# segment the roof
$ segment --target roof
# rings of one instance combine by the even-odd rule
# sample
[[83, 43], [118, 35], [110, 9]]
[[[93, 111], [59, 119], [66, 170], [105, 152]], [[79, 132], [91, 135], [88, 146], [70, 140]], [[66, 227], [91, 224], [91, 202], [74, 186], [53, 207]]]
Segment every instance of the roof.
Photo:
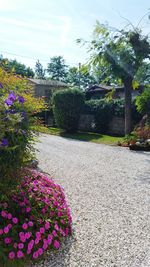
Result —
[[93, 92], [108, 92], [112, 90], [113, 89], [117, 90], [118, 91], [124, 91], [124, 87], [122, 86], [111, 86], [103, 85], [99, 84], [101, 85], [93, 85], [89, 87], [86, 91], [86, 92], [90, 92], [88, 93]]
[[32, 79], [28, 78], [29, 81], [34, 84], [37, 85], [51, 86], [52, 88], [52, 86], [59, 87], [67, 87], [69, 86], [65, 83], [60, 81], [52, 80], [37, 79]]

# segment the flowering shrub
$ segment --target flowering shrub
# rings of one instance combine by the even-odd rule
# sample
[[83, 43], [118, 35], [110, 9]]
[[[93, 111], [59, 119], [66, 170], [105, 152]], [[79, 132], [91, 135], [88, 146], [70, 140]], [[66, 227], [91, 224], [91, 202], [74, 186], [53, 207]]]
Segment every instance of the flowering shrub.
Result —
[[[11, 177], [17, 177], [17, 170], [20, 169], [24, 162], [28, 160], [31, 156], [32, 149], [31, 142], [33, 139], [33, 134], [30, 127], [34, 114], [38, 112], [44, 108], [44, 101], [40, 99], [36, 99], [33, 97], [32, 90], [27, 80], [13, 75], [8, 73], [0, 68], [0, 132], [0, 189], [4, 188], [5, 192], [9, 183], [9, 188], [12, 184], [12, 180]], [[15, 178], [13, 180], [15, 183]]]
[[24, 258], [27, 259], [38, 259], [48, 248], [53, 249], [59, 249], [61, 240], [63, 237], [68, 236], [71, 232], [71, 223], [72, 221], [69, 207], [68, 207], [62, 187], [55, 183], [46, 176], [36, 171], [24, 170], [23, 178], [20, 184], [7, 201], [1, 202], [0, 207], [0, 248], [0, 263], [6, 263], [6, 258], [9, 258], [9, 265], [11, 261], [15, 264]]
[[137, 139], [141, 139], [144, 140], [150, 139], [150, 127], [148, 125], [144, 125], [146, 126], [140, 127], [140, 126], [135, 129], [135, 133], [137, 137]]
[[36, 259], [43, 255], [44, 251], [50, 248], [59, 249], [61, 239], [71, 233], [71, 219], [70, 210], [66, 202], [63, 189], [43, 174], [33, 170], [25, 169], [26, 162], [31, 158], [33, 150], [32, 144], [33, 138], [33, 134], [31, 130], [32, 122], [34, 114], [38, 113], [46, 107], [43, 99], [36, 99], [33, 97], [32, 90], [26, 80], [8, 73], [0, 68], [0, 157], [0, 266], [20, 266], [24, 259], [27, 260]]

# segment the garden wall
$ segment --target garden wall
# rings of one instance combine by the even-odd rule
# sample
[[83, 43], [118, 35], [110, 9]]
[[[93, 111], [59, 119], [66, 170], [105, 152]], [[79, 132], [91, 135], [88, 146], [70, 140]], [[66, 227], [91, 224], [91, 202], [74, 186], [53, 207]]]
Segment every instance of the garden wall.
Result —
[[[124, 135], [125, 128], [124, 127], [125, 123], [123, 118], [117, 116], [113, 116], [113, 117], [110, 122], [108, 127], [108, 131], [107, 131], [109, 134], [121, 136]], [[79, 126], [79, 130], [82, 131], [94, 131], [94, 125], [95, 127], [94, 119], [94, 115], [90, 114], [82, 114], [80, 117]]]
[[79, 125], [78, 129], [81, 131], [93, 131], [94, 129], [94, 115], [90, 114], [81, 114], [80, 116]]
[[121, 136], [125, 134], [125, 122], [124, 118], [115, 116], [113, 116], [113, 117], [109, 123], [108, 132], [109, 134]]

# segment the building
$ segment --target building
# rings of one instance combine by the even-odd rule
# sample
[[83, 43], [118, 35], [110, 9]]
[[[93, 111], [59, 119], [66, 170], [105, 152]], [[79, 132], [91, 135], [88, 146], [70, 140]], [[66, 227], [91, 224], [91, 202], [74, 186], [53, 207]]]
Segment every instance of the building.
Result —
[[[113, 98], [125, 98], [125, 88], [122, 86], [111, 86], [103, 85], [99, 84], [101, 85], [93, 85], [89, 87], [86, 91], [86, 98], [89, 99], [99, 99], [104, 98], [107, 94], [113, 90], [114, 90]], [[132, 90], [132, 97], [134, 97], [140, 94], [141, 94], [142, 90], [143, 87], [141, 85], [138, 90]]]
[[35, 97], [43, 97], [43, 96], [47, 98], [51, 96], [54, 91], [58, 90], [67, 89], [68, 87], [68, 85], [60, 81], [50, 80], [34, 79], [30, 79], [30, 78], [28, 79], [31, 84], [33, 87]]

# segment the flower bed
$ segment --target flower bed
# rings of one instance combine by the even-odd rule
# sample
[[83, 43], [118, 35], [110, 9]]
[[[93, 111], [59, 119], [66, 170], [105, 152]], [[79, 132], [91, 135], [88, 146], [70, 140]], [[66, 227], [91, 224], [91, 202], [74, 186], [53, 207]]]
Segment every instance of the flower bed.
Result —
[[32, 93], [32, 89], [27, 80], [7, 72], [0, 68], [0, 156], [0, 267], [15, 267], [24, 265], [27, 260], [35, 260], [42, 256], [47, 249], [59, 249], [62, 238], [65, 237], [71, 233], [71, 219], [70, 210], [66, 202], [63, 190], [60, 186], [43, 174], [26, 167], [34, 156], [34, 149], [33, 145], [34, 139], [33, 131], [31, 129], [35, 114], [37, 114], [46, 107], [43, 99], [35, 99]]
[[13, 193], [10, 200], [0, 204], [0, 246], [2, 249], [0, 253], [0, 262], [5, 261], [5, 257], [14, 263], [15, 267], [16, 262], [28, 259], [30, 260], [39, 258], [48, 249], [59, 249], [62, 238], [71, 234], [71, 223], [72, 221], [69, 207], [68, 207], [62, 187], [55, 183], [45, 175], [34, 170], [25, 170], [21, 183]]

